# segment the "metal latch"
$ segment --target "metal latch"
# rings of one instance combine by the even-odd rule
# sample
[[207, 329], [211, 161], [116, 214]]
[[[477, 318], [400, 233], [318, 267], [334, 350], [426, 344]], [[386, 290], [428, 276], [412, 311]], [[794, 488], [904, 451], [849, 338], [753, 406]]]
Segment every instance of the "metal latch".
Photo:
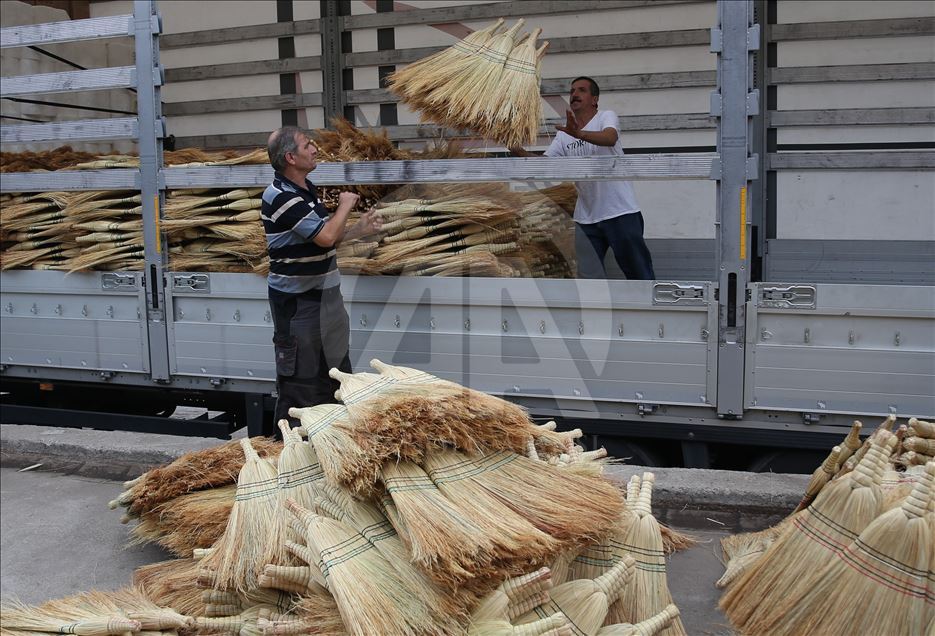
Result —
[[135, 274], [112, 273], [103, 273], [101, 276], [101, 288], [104, 290], [129, 290], [138, 288], [137, 278]]
[[210, 292], [210, 280], [208, 274], [173, 274], [172, 287], [173, 292]]
[[759, 307], [778, 308], [817, 309], [817, 287], [810, 285], [790, 285], [788, 286], [760, 287], [759, 302]]
[[705, 287], [701, 285], [682, 284], [666, 282], [660, 282], [653, 285], [653, 305], [664, 304], [669, 305], [673, 304], [684, 305], [705, 305]]

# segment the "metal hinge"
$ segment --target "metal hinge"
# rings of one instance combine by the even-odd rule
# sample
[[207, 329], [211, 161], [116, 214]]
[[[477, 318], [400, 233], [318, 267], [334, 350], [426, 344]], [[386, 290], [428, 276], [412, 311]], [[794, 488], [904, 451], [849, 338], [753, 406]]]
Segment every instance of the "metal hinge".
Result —
[[760, 287], [759, 296], [759, 307], [778, 308], [817, 309], [817, 287], [810, 285], [790, 285], [788, 286]]
[[210, 279], [208, 274], [174, 274], [172, 277], [172, 288], [173, 292], [210, 292]]
[[705, 287], [701, 285], [682, 284], [666, 282], [660, 282], [653, 285], [653, 293], [652, 298], [654, 306], [660, 304], [667, 305], [675, 304], [682, 305], [706, 305], [705, 292]]
[[101, 288], [104, 290], [113, 290], [118, 289], [122, 290], [137, 289], [138, 285], [136, 274], [106, 273], [101, 274]]

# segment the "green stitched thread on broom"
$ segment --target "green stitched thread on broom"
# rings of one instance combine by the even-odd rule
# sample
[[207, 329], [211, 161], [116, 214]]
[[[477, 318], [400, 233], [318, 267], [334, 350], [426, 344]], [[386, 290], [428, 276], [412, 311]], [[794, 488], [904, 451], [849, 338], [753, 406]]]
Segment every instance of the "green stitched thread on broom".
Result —
[[204, 569], [216, 569], [216, 587], [233, 589], [242, 593], [257, 586], [257, 577], [263, 566], [263, 559], [267, 536], [278, 512], [276, 505], [277, 487], [277, 470], [270, 462], [259, 457], [248, 439], [240, 439], [246, 459], [238, 477], [235, 501], [225, 532], [214, 546], [214, 550], [202, 561]]
[[322, 563], [321, 570], [333, 594], [345, 623], [352, 634], [363, 636], [388, 633], [411, 635], [436, 632], [428, 608], [406, 588], [391, 565], [362, 535], [341, 523], [312, 513], [293, 502], [288, 502], [288, 509], [305, 521], [310, 542], [319, 555]]
[[[618, 609], [621, 614], [628, 618], [628, 622], [634, 623], [651, 618], [673, 602], [667, 583], [665, 557], [661, 533], [658, 523], [652, 514], [651, 505], [654, 477], [653, 473], [645, 472], [642, 477], [639, 493], [635, 506], [630, 508], [637, 518], [632, 522], [624, 539], [623, 548], [635, 559], [635, 570], [631, 582], [622, 592]], [[686, 633], [680, 619], [675, 618], [663, 633], [669, 636], [682, 636]], [[616, 617], [611, 617], [613, 621], [617, 623]]]
[[333, 500], [320, 499], [316, 501], [316, 510], [353, 528], [368, 540], [386, 559], [396, 571], [404, 585], [417, 597], [423, 599], [426, 607], [432, 615], [432, 621], [444, 633], [461, 630], [461, 624], [467, 617], [466, 608], [477, 600], [469, 594], [459, 593], [452, 594], [443, 592], [421, 571], [410, 562], [410, 554], [390, 522], [371, 504], [353, 500], [332, 486], [323, 488], [330, 495], [341, 499], [341, 504]]
[[475, 577], [473, 572], [490, 565], [497, 551], [491, 538], [473, 519], [464, 517], [461, 510], [445, 497], [421, 468], [409, 462], [388, 463], [383, 467], [382, 477], [386, 490], [406, 528], [406, 535], [400, 535], [407, 539], [412, 561], [436, 581], [454, 589]]
[[277, 471], [277, 512], [272, 521], [268, 534], [265, 538], [266, 547], [261, 560], [265, 564], [281, 565], [287, 563], [284, 541], [289, 537], [288, 521], [290, 517], [282, 512], [286, 501], [291, 499], [308, 508], [318, 494], [313, 484], [325, 477], [313, 446], [302, 441], [298, 433], [293, 432], [287, 420], [280, 420], [277, 424], [283, 436], [284, 447], [279, 457]]

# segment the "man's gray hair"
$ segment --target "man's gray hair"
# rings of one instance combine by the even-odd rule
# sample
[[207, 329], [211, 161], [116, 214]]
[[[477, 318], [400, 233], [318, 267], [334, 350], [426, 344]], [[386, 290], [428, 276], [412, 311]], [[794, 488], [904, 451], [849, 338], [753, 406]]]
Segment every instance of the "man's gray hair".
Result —
[[295, 153], [298, 149], [298, 145], [296, 140], [297, 134], [304, 132], [296, 126], [285, 126], [278, 129], [271, 134], [268, 143], [267, 150], [270, 163], [276, 172], [283, 172], [288, 165], [285, 158], [286, 153]]

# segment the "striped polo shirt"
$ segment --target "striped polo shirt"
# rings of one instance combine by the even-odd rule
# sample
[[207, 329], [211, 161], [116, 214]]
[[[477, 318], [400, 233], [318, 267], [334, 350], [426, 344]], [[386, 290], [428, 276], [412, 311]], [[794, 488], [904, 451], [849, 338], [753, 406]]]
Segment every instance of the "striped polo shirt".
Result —
[[313, 243], [313, 238], [323, 229], [331, 211], [323, 204], [314, 185], [306, 179], [305, 188], [300, 187], [276, 171], [272, 184], [267, 187], [263, 194], [261, 215], [266, 235], [270, 264], [268, 283], [271, 288], [286, 293], [298, 294], [313, 290], [322, 290], [340, 286], [340, 276], [337, 266], [335, 248], [323, 248]]

